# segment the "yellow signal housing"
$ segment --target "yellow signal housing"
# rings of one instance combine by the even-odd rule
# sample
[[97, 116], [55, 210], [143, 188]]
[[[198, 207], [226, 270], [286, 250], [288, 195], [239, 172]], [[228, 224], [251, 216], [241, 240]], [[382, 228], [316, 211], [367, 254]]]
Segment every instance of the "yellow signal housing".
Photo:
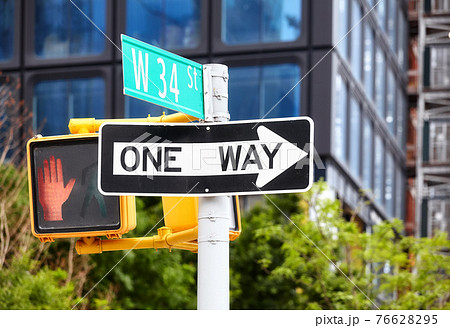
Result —
[[193, 228], [198, 225], [198, 197], [162, 197], [163, 208], [164, 212], [164, 218], [165, 226], [171, 228], [173, 232], [177, 232]]
[[58, 238], [86, 237], [105, 236], [112, 239], [119, 238], [136, 227], [136, 221], [135, 200], [134, 196], [107, 197], [100, 194], [97, 188], [97, 179], [98, 169], [97, 160], [98, 134], [94, 133], [69, 135], [46, 137], [37, 136], [27, 142], [27, 156], [29, 191], [31, 228], [33, 234], [43, 242], [50, 242]]
[[[174, 197], [164, 196], [162, 199], [164, 214], [164, 218], [165, 226], [172, 229], [173, 232], [178, 232], [194, 228], [198, 226], [198, 204], [199, 202], [198, 197]], [[234, 196], [233, 200], [234, 212], [234, 221], [229, 231], [229, 237], [232, 242], [239, 237], [241, 230], [241, 220], [239, 206], [239, 200], [238, 196]]]

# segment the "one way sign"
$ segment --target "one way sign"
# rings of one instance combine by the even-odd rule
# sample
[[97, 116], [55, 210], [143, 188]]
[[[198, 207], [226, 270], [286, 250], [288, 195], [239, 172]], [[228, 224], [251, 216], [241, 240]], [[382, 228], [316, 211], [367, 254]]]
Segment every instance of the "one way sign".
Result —
[[196, 196], [232, 194], [239, 195], [296, 192], [305, 191], [311, 187], [313, 176], [313, 121], [307, 117], [200, 124], [177, 124], [106, 123], [100, 127], [99, 170], [99, 190], [106, 195], [146, 195], [150, 196], [181, 195]]

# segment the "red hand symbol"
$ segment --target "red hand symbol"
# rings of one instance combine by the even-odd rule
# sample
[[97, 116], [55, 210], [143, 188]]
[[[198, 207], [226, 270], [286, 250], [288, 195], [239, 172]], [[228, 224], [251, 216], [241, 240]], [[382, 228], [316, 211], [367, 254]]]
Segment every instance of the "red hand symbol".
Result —
[[41, 167], [38, 170], [38, 187], [39, 201], [43, 208], [44, 212], [44, 221], [58, 221], [63, 220], [62, 215], [62, 205], [68, 198], [71, 192], [75, 182], [75, 179], [71, 179], [64, 188], [64, 184], [61, 160], [57, 159], [55, 166], [55, 156], [50, 156], [50, 167], [48, 161], [44, 159], [44, 174]]

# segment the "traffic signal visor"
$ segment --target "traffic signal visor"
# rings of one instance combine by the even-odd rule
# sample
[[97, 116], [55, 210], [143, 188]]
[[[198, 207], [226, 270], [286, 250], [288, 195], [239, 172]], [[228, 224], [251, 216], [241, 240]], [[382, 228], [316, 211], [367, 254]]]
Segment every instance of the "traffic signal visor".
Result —
[[104, 236], [111, 238], [117, 238], [136, 227], [135, 202], [134, 196], [117, 196], [111, 197], [103, 196], [98, 190], [97, 184], [98, 176], [98, 134], [84, 134], [82, 135], [69, 135], [49, 137], [36, 137], [30, 140], [27, 145], [28, 175], [32, 233], [42, 241], [52, 241], [57, 238]]

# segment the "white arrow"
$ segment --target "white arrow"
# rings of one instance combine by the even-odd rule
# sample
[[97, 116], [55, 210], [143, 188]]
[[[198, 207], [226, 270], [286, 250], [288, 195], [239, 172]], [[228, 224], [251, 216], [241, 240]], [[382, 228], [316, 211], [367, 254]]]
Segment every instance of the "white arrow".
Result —
[[210, 143], [156, 143], [152, 142], [142, 143], [130, 142], [132, 143], [116, 142], [113, 147], [113, 175], [166, 176], [210, 176], [258, 174], [255, 185], [260, 188], [264, 186], [290, 167], [305, 157], [307, 153], [261, 124], [257, 129], [258, 140]]

